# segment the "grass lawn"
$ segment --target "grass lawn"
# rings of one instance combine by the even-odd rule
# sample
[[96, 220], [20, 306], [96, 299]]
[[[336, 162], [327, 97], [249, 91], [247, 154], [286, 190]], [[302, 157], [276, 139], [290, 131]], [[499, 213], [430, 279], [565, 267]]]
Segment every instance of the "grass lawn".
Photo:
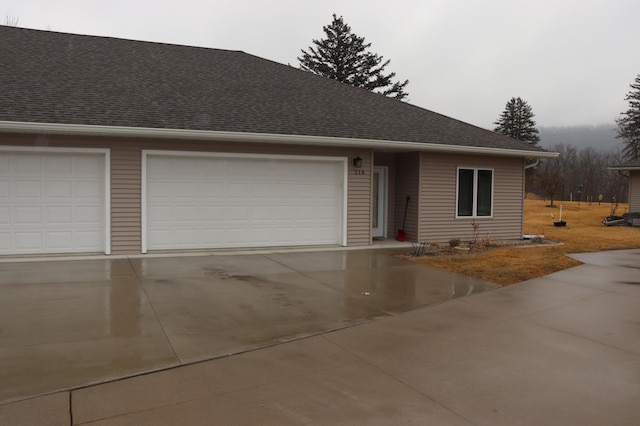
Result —
[[[474, 255], [443, 257], [423, 257], [415, 260], [419, 263], [430, 265], [502, 285], [508, 285], [534, 278], [579, 265], [581, 263], [564, 255], [568, 253], [589, 252], [607, 250], [640, 248], [640, 228], [622, 227], [607, 227], [602, 224], [602, 219], [610, 214], [612, 206], [608, 203], [587, 205], [587, 203], [563, 202], [563, 220], [567, 222], [566, 227], [554, 227], [552, 215], [559, 221], [559, 202], [555, 208], [546, 207], [548, 203], [541, 200], [525, 200], [525, 234], [542, 234], [548, 239], [563, 243], [558, 246], [524, 247], [505, 247]], [[616, 212], [618, 216], [627, 211], [627, 204], [620, 204]]]

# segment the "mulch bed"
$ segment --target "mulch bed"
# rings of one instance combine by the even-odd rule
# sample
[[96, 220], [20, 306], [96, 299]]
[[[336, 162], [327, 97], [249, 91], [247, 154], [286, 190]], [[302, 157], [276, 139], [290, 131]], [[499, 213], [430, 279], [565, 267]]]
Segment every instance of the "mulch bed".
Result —
[[489, 241], [490, 240], [480, 240], [474, 243], [466, 242], [455, 242], [444, 244], [436, 242], [428, 243], [413, 243], [411, 251], [400, 256], [413, 258], [420, 257], [434, 257], [463, 256], [476, 255], [500, 248], [509, 247], [520, 247], [524, 248], [531, 247], [537, 247], [545, 245], [558, 245], [559, 243], [555, 241], [541, 237], [535, 237], [530, 239]]

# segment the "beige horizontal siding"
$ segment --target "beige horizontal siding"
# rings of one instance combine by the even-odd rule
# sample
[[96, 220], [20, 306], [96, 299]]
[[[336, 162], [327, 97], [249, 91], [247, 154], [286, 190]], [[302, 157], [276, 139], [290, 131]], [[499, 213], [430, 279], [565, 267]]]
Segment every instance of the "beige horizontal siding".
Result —
[[111, 153], [111, 241], [112, 253], [118, 254], [141, 253], [141, 248], [141, 152], [141, 148], [134, 144], [110, 143]]
[[363, 159], [361, 170], [365, 173], [356, 175], [356, 170], [350, 160], [348, 167], [348, 180], [347, 243], [348, 246], [365, 246], [371, 244], [371, 202], [373, 153], [368, 150], [366, 153], [356, 155]]
[[[371, 241], [371, 186], [372, 154], [371, 150], [290, 145], [284, 144], [244, 144], [240, 143], [139, 139], [122, 139], [99, 137], [59, 136], [48, 136], [13, 134], [0, 134], [0, 145], [29, 146], [74, 147], [109, 148], [111, 159], [111, 248], [112, 254], [133, 254], [141, 252], [141, 150], [164, 150], [233, 153], [290, 155], [336, 156], [349, 158], [348, 164], [347, 189], [348, 196], [347, 209], [347, 242], [349, 246], [369, 245]], [[350, 160], [357, 156], [363, 158], [363, 167], [364, 175], [357, 175]]]
[[518, 158], [421, 153], [422, 172], [420, 190], [420, 207], [421, 215], [420, 240], [445, 242], [452, 238], [470, 239], [473, 234], [472, 223], [475, 219], [467, 218], [456, 219], [456, 183], [458, 167], [479, 168], [488, 168], [494, 171], [493, 218], [476, 218], [475, 220], [479, 225], [479, 238], [502, 239], [521, 239], [523, 228], [523, 160]]

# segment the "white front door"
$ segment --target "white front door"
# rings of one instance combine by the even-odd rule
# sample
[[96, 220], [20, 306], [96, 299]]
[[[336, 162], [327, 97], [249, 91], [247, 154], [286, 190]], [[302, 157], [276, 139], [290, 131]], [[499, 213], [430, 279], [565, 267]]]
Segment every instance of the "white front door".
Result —
[[372, 203], [372, 236], [375, 238], [384, 238], [386, 235], [385, 223], [386, 225], [386, 208], [387, 204], [386, 200], [387, 196], [387, 167], [374, 167], [373, 176], [373, 188], [372, 192], [373, 196]]

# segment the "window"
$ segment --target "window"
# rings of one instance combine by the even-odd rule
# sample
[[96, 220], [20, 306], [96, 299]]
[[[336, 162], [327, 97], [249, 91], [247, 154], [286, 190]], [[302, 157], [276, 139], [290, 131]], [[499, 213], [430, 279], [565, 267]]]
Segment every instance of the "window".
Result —
[[489, 169], [458, 168], [457, 197], [457, 217], [483, 217], [492, 216], [493, 182], [493, 170]]

